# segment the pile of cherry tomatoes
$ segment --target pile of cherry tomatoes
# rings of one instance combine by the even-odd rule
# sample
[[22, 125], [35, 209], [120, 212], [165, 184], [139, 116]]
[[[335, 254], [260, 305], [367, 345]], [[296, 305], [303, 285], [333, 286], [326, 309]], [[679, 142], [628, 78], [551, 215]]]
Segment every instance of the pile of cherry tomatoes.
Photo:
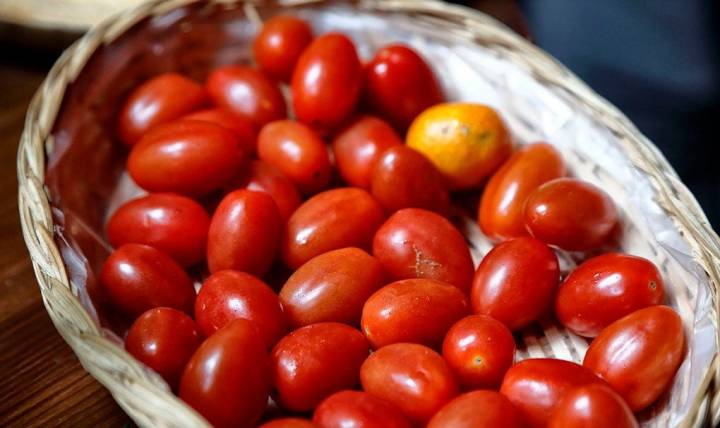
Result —
[[[282, 15], [266, 22], [253, 46], [256, 68], [234, 64], [213, 70], [203, 85], [178, 74], [162, 74], [133, 89], [119, 114], [118, 136], [128, 148], [127, 171], [148, 194], [123, 204], [109, 218], [106, 234], [115, 249], [102, 267], [99, 283], [114, 309], [133, 322], [124, 340], [127, 351], [163, 377], [172, 390], [216, 427], [358, 427], [637, 427], [634, 414], [653, 404], [668, 388], [683, 358], [684, 336], [681, 319], [664, 302], [664, 283], [656, 267], [647, 259], [613, 252], [588, 258], [562, 280], [556, 251], [596, 251], [609, 245], [619, 231], [617, 209], [605, 191], [567, 175], [561, 155], [548, 144], [537, 143], [513, 151], [509, 133], [494, 109], [478, 104], [447, 104], [437, 80], [423, 58], [409, 47], [391, 44], [363, 66], [350, 39], [336, 32], [315, 37], [305, 21]], [[582, 365], [555, 359], [529, 359], [516, 363], [514, 333], [552, 315], [569, 330], [592, 340]], [[477, 215], [480, 227], [496, 244], [475, 270], [468, 245], [452, 220], [451, 198], [459, 190], [478, 193], [485, 181]], [[293, 118], [289, 118], [280, 82], [288, 82]]]

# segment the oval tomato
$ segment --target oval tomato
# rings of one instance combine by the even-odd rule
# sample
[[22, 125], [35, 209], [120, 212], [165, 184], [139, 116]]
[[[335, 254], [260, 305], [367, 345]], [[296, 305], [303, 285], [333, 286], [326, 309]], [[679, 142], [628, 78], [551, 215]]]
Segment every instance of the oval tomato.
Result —
[[248, 155], [254, 154], [256, 150], [256, 144], [257, 134], [252, 122], [241, 118], [234, 114], [229, 110], [218, 108], [214, 108], [196, 112], [185, 116], [181, 119], [202, 121], [216, 124], [233, 132], [237, 138], [239, 146], [244, 153]]
[[281, 219], [285, 223], [301, 203], [301, 198], [293, 182], [278, 169], [274, 166], [264, 162], [255, 160], [257, 161], [251, 161], [246, 171], [235, 181], [233, 188], [243, 188], [253, 191], [264, 192], [268, 194], [273, 198], [277, 205]]
[[334, 394], [325, 399], [316, 409], [313, 416], [313, 422], [320, 428], [342, 428], [346, 427], [361, 428], [411, 428], [411, 424], [397, 407], [386, 401], [365, 392], [346, 390]]
[[264, 423], [257, 428], [319, 428], [315, 424], [310, 421], [305, 419], [295, 418], [283, 418], [277, 419]]
[[557, 405], [549, 423], [549, 428], [583, 428], [587, 427], [600, 428], [635, 428], [639, 426], [631, 410], [622, 398], [608, 386], [593, 384], [577, 388], [567, 393]]
[[253, 55], [260, 70], [277, 80], [289, 81], [298, 59], [307, 46], [313, 41], [313, 35], [310, 26], [303, 20], [288, 15], [279, 15], [271, 18], [264, 22], [261, 30], [254, 40], [253, 45]]
[[427, 428], [524, 428], [526, 425], [515, 406], [504, 396], [494, 391], [480, 390], [462, 394], [448, 403], [437, 412], [428, 423]]

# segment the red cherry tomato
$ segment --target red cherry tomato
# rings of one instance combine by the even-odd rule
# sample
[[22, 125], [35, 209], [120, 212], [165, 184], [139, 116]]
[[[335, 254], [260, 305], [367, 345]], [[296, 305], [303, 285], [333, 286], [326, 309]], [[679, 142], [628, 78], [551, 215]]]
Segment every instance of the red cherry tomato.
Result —
[[204, 282], [197, 297], [195, 304], [195, 315], [198, 325], [205, 336], [209, 336], [235, 319], [246, 319], [253, 322], [265, 344], [270, 348], [284, 335], [288, 328], [283, 311], [277, 296], [271, 288], [258, 278], [244, 272], [229, 270], [221, 270], [209, 276]]
[[511, 330], [518, 330], [539, 319], [551, 306], [559, 280], [559, 267], [557, 256], [548, 246], [533, 238], [517, 238], [497, 245], [485, 256], [476, 271], [471, 292], [472, 307], [475, 313], [488, 315], [503, 323]]
[[244, 188], [248, 190], [267, 193], [273, 198], [277, 205], [281, 219], [285, 223], [301, 203], [301, 198], [293, 182], [278, 169], [274, 166], [262, 161], [251, 161], [248, 168], [233, 184], [233, 188]]
[[373, 257], [360, 249], [351, 247], [327, 252], [315, 257], [304, 264], [293, 273], [280, 291], [279, 296], [283, 307], [291, 323], [295, 327], [326, 321], [332, 321], [355, 325], [359, 323], [364, 302], [376, 291], [385, 284], [385, 273], [380, 263]]
[[135, 317], [150, 309], [157, 307], [169, 307], [191, 314], [195, 298], [195, 291], [192, 281], [180, 265], [166, 254], [154, 248], [139, 244], [125, 244], [114, 251], [105, 262], [100, 273], [100, 281], [113, 304], [128, 315]]
[[312, 409], [329, 395], [335, 392], [353, 387], [358, 381], [360, 367], [369, 353], [368, 343], [359, 331], [344, 324], [328, 322], [309, 325], [294, 331], [280, 340], [273, 350], [272, 357], [275, 385], [280, 403], [286, 408], [295, 411], [307, 411]]
[[313, 130], [301, 123], [288, 120], [283, 120], [270, 123], [263, 127], [258, 138], [258, 155], [261, 160], [276, 167], [296, 184], [297, 188], [304, 194], [313, 194], [327, 187], [331, 177], [331, 166], [328, 151], [324, 142]]
[[253, 323], [242, 318], [231, 322], [207, 339], [194, 354], [183, 372], [179, 393], [180, 398], [196, 410], [216, 428], [244, 426], [253, 426], [261, 416], [266, 406], [271, 385], [268, 356], [263, 343]]
[[577, 334], [588, 337], [595, 337], [604, 328], [613, 322], [641, 308], [661, 304], [664, 297], [664, 285], [661, 275], [653, 263], [643, 258], [624, 254], [610, 253], [589, 259], [576, 268], [565, 280], [560, 287], [555, 300], [555, 313], [562, 324]]
[[372, 353], [362, 365], [360, 375], [362, 386], [365, 391], [396, 406], [417, 425], [423, 425], [441, 408], [458, 394], [458, 386], [452, 372], [440, 355], [431, 349], [422, 345], [407, 343], [397, 343], [382, 348]]
[[651, 306], [632, 313], [609, 325], [593, 340], [585, 356], [583, 364], [608, 382], [626, 401], [633, 411], [642, 410], [655, 401], [670, 385], [673, 378], [683, 359], [684, 349], [684, 333], [681, 319], [674, 310], [666, 306]]
[[524, 428], [526, 425], [515, 406], [504, 396], [494, 391], [480, 390], [462, 394], [448, 403], [437, 412], [428, 423], [427, 428]]
[[366, 101], [372, 109], [402, 131], [406, 130], [415, 117], [426, 108], [444, 101], [444, 95], [433, 72], [420, 55], [408, 46], [397, 44], [387, 46], [378, 51], [375, 56], [365, 69], [365, 80], [364, 93]]
[[168, 193], [154, 193], [129, 201], [116, 210], [110, 218], [107, 225], [107, 232], [110, 244], [117, 247], [127, 243], [137, 243], [149, 245], [166, 253], [185, 266], [193, 265], [203, 260], [205, 256], [206, 242], [210, 219], [204, 208], [192, 199], [180, 195]]
[[386, 401], [365, 392], [345, 390], [334, 394], [325, 399], [316, 409], [313, 416], [313, 422], [320, 428], [343, 428], [347, 427], [360, 428], [411, 428], [411, 424], [398, 408]]
[[403, 145], [402, 139], [391, 126], [384, 121], [374, 116], [362, 116], [355, 120], [334, 137], [332, 145], [336, 165], [341, 176], [348, 185], [369, 189], [371, 185], [372, 175], [375, 164], [383, 152], [390, 147]]
[[511, 332], [501, 322], [484, 315], [473, 315], [464, 318], [455, 323], [448, 331], [443, 343], [442, 354], [462, 385], [467, 389], [498, 388], [506, 372], [513, 364], [515, 352], [515, 343]]
[[187, 314], [171, 308], [161, 307], [146, 311], [134, 322], [128, 332], [125, 342], [125, 349], [137, 359], [161, 375], [174, 390], [179, 383], [180, 377], [187, 363], [201, 343], [202, 339], [195, 323]]
[[183, 119], [202, 121], [216, 124], [233, 132], [236, 136], [238, 140], [238, 144], [245, 154], [250, 155], [256, 152], [256, 144], [257, 134], [253, 124], [251, 121], [238, 117], [229, 110], [217, 108], [200, 111], [184, 116]]
[[282, 227], [282, 223], [278, 209], [272, 197], [266, 193], [247, 190], [236, 190], [226, 195], [217, 207], [211, 221], [208, 234], [207, 257], [210, 273], [225, 269], [231, 269], [243, 271], [258, 276], [264, 275], [269, 269], [277, 253], [279, 238]]
[[378, 229], [373, 241], [373, 253], [383, 265], [388, 272], [398, 279], [413, 278], [427, 278], [445, 282], [457, 287], [465, 293], [469, 290], [473, 274], [473, 264], [468, 245], [460, 232], [445, 218], [435, 213], [426, 210], [410, 208], [397, 211]]
[[298, 61], [292, 77], [291, 90], [293, 109], [298, 119], [314, 128], [326, 130], [339, 126], [353, 113], [359, 97], [362, 81], [362, 66], [352, 41], [344, 35], [337, 33], [329, 33], [316, 38], [304, 51]]
[[524, 221], [524, 204], [529, 195], [542, 184], [565, 175], [566, 170], [560, 153], [550, 145], [545, 143], [537, 143], [525, 147], [514, 153], [491, 178], [483, 191], [479, 209], [478, 222], [484, 234], [495, 240], [505, 240], [528, 235]]
[[288, 221], [281, 242], [281, 251], [283, 260], [287, 266], [295, 269], [317, 255], [336, 249], [355, 246], [366, 250], [370, 248], [373, 236], [385, 218], [382, 208], [366, 191], [356, 188], [337, 188], [320, 193], [309, 199], [298, 208]]
[[305, 419], [295, 418], [282, 418], [267, 422], [259, 426], [258, 428], [319, 428], [315, 424], [310, 421]]
[[543, 184], [529, 196], [525, 203], [524, 216], [526, 226], [531, 235], [544, 242], [566, 250], [577, 251], [589, 250], [600, 246], [607, 241], [609, 236], [618, 223], [618, 214], [611, 198], [601, 189], [589, 183], [571, 178], [559, 178]]
[[279, 15], [264, 22], [261, 30], [253, 42], [253, 55], [258, 66], [263, 72], [277, 80], [289, 81], [298, 59], [307, 46], [313, 41], [313, 35], [310, 26], [303, 20], [291, 16]]
[[584, 428], [588, 427], [599, 428], [638, 428], [638, 424], [631, 410], [622, 398], [608, 386], [593, 384], [577, 388], [567, 393], [557, 405], [549, 422], [549, 428]]
[[176, 73], [165, 73], [152, 78], [133, 90], [125, 102], [119, 114], [118, 132], [123, 142], [128, 145], [133, 145], [148, 131], [155, 126], [169, 122], [203, 106], [208, 100], [208, 94], [202, 86], [194, 81]]
[[282, 119], [287, 116], [287, 108], [281, 91], [273, 81], [258, 71], [244, 66], [226, 66], [215, 69], [209, 76], [206, 85], [208, 92], [217, 106], [231, 111], [239, 117], [251, 121], [258, 129], [271, 121]]

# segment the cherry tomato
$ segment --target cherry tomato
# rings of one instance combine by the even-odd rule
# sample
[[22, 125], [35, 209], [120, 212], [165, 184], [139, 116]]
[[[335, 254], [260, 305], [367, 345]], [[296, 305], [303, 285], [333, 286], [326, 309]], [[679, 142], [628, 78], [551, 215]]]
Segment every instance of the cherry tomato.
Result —
[[466, 393], [459, 396], [448, 403], [437, 412], [428, 423], [427, 428], [524, 428], [526, 425], [515, 406], [504, 396], [498, 392], [486, 390], [479, 390]]
[[577, 334], [588, 337], [595, 337], [604, 328], [613, 322], [641, 308], [661, 304], [664, 297], [664, 285], [661, 275], [653, 263], [643, 258], [624, 254], [610, 253], [589, 259], [576, 268], [565, 280], [560, 287], [555, 300], [555, 313], [562, 324]]
[[228, 324], [207, 339], [193, 355], [183, 373], [180, 385], [179, 397], [196, 410], [215, 427], [249, 427], [255, 424], [265, 409], [271, 385], [268, 356], [263, 343], [253, 323], [243, 319], [237, 319]]
[[638, 424], [631, 410], [622, 398], [608, 386], [593, 384], [579, 387], [567, 393], [557, 405], [549, 422], [549, 428], [638, 428]]
[[192, 281], [180, 265], [166, 254], [152, 247], [139, 244], [126, 244], [113, 251], [105, 262], [100, 273], [100, 281], [113, 304], [128, 315], [135, 317], [150, 309], [157, 307], [169, 307], [191, 314], [195, 298], [195, 291]]
[[418, 152], [404, 145], [389, 148], [383, 152], [375, 165], [371, 183], [371, 193], [389, 213], [405, 208], [424, 208], [445, 215], [449, 212], [450, 198], [443, 176], [428, 159]]
[[274, 166], [262, 161], [251, 161], [248, 168], [244, 172], [233, 184], [233, 188], [243, 188], [254, 191], [264, 192], [272, 196], [278, 207], [279, 213], [284, 224], [289, 218], [301, 202], [300, 196], [293, 182], [278, 169]]
[[445, 218], [435, 213], [421, 209], [409, 208], [395, 212], [380, 228], [373, 239], [373, 253], [383, 265], [388, 272], [398, 279], [413, 278], [426, 278], [446, 282], [457, 287], [465, 293], [469, 290], [473, 274], [473, 264], [468, 245], [460, 232]]
[[593, 249], [605, 243], [618, 222], [618, 214], [611, 198], [601, 189], [589, 183], [574, 178], [559, 178], [544, 184], [531, 193], [525, 203], [524, 216], [526, 226], [531, 235], [547, 244], [571, 251], [581, 251]]
[[282, 418], [267, 422], [259, 426], [258, 428], [319, 428], [315, 424], [310, 421], [305, 419], [295, 418]]
[[442, 90], [433, 72], [421, 56], [410, 47], [399, 44], [387, 46], [378, 51], [370, 63], [366, 66], [364, 92], [366, 101], [373, 110], [393, 124], [398, 129], [402, 131], [406, 130], [415, 117], [424, 110], [433, 105], [444, 101]]
[[550, 145], [545, 143], [537, 143], [524, 147], [513, 154], [491, 178], [484, 189], [479, 207], [478, 222], [484, 234], [495, 240], [505, 240], [528, 235], [524, 221], [524, 204], [529, 195], [542, 184], [565, 175], [566, 170], [560, 153]]
[[673, 378], [683, 359], [684, 349], [684, 334], [682, 320], [674, 310], [666, 306], [657, 305], [641, 309], [614, 322], [604, 329], [593, 341], [588, 349], [583, 362], [584, 366], [591, 370], [604, 379], [624, 398], [632, 410], [636, 412], [645, 408], [655, 401], [670, 385]]
[[462, 385], [467, 389], [498, 388], [506, 372], [513, 364], [515, 352], [515, 343], [511, 332], [501, 322], [484, 315], [471, 315], [456, 322], [448, 331], [442, 346], [442, 354]]
[[231, 269], [243, 271], [258, 276], [263, 276], [268, 271], [277, 253], [279, 238], [282, 227], [282, 221], [276, 204], [271, 196], [263, 192], [258, 192], [247, 190], [236, 190], [226, 195], [217, 207], [211, 221], [208, 235], [207, 254], [208, 266], [211, 273], [225, 269]]
[[370, 248], [373, 236], [385, 218], [382, 208], [366, 191], [356, 188], [338, 188], [319, 193], [301, 205], [289, 219], [281, 240], [281, 251], [283, 260], [287, 266], [295, 269], [317, 255], [336, 249], [355, 246], [366, 250]]
[[412, 428], [410, 423], [400, 409], [388, 402], [365, 392], [346, 390], [331, 395], [318, 405], [313, 416], [313, 422], [320, 428], [343, 428], [347, 427], [360, 428]]
[[198, 294], [195, 304], [195, 315], [198, 325], [205, 336], [209, 336], [235, 319], [242, 318], [254, 322], [259, 334], [269, 349], [284, 335], [288, 328], [283, 311], [277, 296], [271, 288], [258, 278], [244, 272], [229, 270], [222, 270], [214, 273], [205, 280]]
[[352, 122], [343, 130], [335, 136], [332, 145], [336, 165], [341, 176], [349, 185], [369, 189], [371, 185], [372, 175], [375, 164], [382, 153], [388, 148], [402, 145], [403, 141], [393, 128], [383, 120], [373, 116], [362, 116]]
[[171, 308], [159, 307], [147, 311], [135, 320], [128, 332], [125, 342], [125, 348], [130, 354], [162, 376], [173, 389], [177, 387], [183, 370], [195, 351], [200, 346], [202, 339], [195, 323], [187, 314]]
[[472, 307], [475, 313], [488, 315], [503, 323], [511, 330], [518, 330], [539, 319], [551, 306], [558, 283], [560, 274], [557, 256], [548, 246], [533, 238], [517, 238], [497, 245], [484, 257], [476, 271], [471, 292]]
[[305, 21], [291, 16], [279, 15], [264, 22], [261, 30], [253, 42], [253, 55], [258, 66], [263, 72], [277, 80], [289, 81], [298, 59], [307, 46], [312, 42], [313, 36], [311, 28]]
[[353, 387], [358, 382], [360, 367], [369, 353], [368, 343], [359, 331], [344, 324], [329, 322], [309, 325], [294, 331], [280, 340], [273, 350], [272, 357], [275, 385], [280, 403], [286, 408], [295, 411], [307, 411], [312, 409], [329, 395], [335, 392]]
[[196, 196], [218, 189], [227, 183], [242, 166], [244, 155], [234, 134], [223, 127], [207, 122], [188, 120], [179, 120], [157, 128], [147, 134], [132, 148], [127, 161], [127, 169], [130, 175], [139, 186], [151, 192], [173, 192]]
[[362, 66], [352, 41], [347, 37], [339, 33], [329, 33], [316, 38], [304, 51], [298, 61], [292, 76], [291, 91], [293, 110], [299, 120], [321, 130], [332, 129], [342, 124], [353, 112], [358, 100], [362, 83]]
[[231, 111], [239, 117], [251, 121], [258, 129], [271, 121], [282, 119], [287, 116], [287, 108], [281, 91], [273, 81], [258, 71], [244, 66], [225, 66], [216, 69], [209, 75], [206, 85], [208, 92], [217, 106]]
[[332, 321], [355, 325], [359, 323], [364, 302], [376, 291], [385, 284], [385, 274], [381, 264], [373, 257], [360, 249], [352, 247], [327, 252], [317, 256], [305, 263], [292, 274], [279, 293], [280, 301], [291, 323], [295, 327], [326, 321]]
[[233, 132], [236, 136], [238, 140], [238, 144], [245, 154], [250, 155], [256, 152], [256, 144], [257, 134], [251, 121], [239, 117], [228, 110], [220, 108], [214, 108], [196, 112], [183, 117], [183, 119], [203, 121], [213, 123], [223, 127]]
[[304, 194], [313, 194], [327, 187], [331, 177], [331, 166], [328, 151], [324, 142], [313, 130], [299, 122], [287, 120], [283, 120], [270, 123], [263, 127], [258, 138], [258, 155], [261, 160], [276, 167], [296, 184], [297, 188]]
[[607, 385], [600, 378], [584, 367], [569, 361], [545, 358], [527, 359], [516, 364], [508, 370], [499, 391], [508, 398], [520, 412], [531, 427], [536, 428], [546, 427], [552, 414], [558, 403], [568, 392], [577, 387], [593, 384]]
[[398, 407], [414, 424], [423, 425], [441, 408], [458, 394], [458, 386], [452, 372], [440, 355], [431, 349], [422, 345], [407, 343], [397, 343], [382, 348], [371, 354], [363, 364], [360, 372], [361, 384], [365, 391]]
[[201, 107], [208, 102], [208, 94], [202, 86], [194, 81], [176, 73], [165, 73], [152, 78], [133, 90], [125, 102], [119, 114], [118, 132], [123, 142], [128, 145], [133, 145], [150, 129], [158, 125], [169, 122]]

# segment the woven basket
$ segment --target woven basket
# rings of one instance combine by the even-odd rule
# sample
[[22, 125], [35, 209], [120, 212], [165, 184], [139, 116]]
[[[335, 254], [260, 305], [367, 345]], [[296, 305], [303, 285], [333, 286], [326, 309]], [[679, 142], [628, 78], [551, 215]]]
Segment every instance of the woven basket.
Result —
[[[472, 58], [472, 52], [482, 53], [488, 69], [487, 82], [492, 91], [527, 84], [573, 115], [569, 129], [581, 122], [607, 137], [601, 142], [589, 141], [624, 166], [633, 181], [614, 173], [578, 140], [559, 138], [549, 141], [559, 146], [572, 173], [610, 191], [622, 212], [623, 232], [618, 244], [622, 250], [649, 258], [659, 265], [667, 282], [669, 302], [683, 316], [688, 340], [687, 356], [669, 395], [640, 417], [644, 426], [699, 426], [720, 421], [720, 398], [713, 387], [720, 381], [718, 350], [718, 286], [720, 282], [720, 242], [695, 200], [657, 149], [619, 112], [556, 61], [491, 18], [475, 11], [430, 0], [367, 0], [335, 2], [317, 0], [257, 1], [253, 2], [170, 0], [151, 2], [101, 23], [70, 47], [55, 64], [30, 105], [18, 154], [19, 206], [24, 235], [48, 313], [87, 371], [109, 389], [119, 404], [141, 426], [208, 426], [204, 419], [169, 392], [164, 382], [123, 350], [114, 331], [122, 330], [105, 306], [93, 274], [110, 251], [102, 232], [111, 194], [126, 193], [122, 178], [123, 152], [113, 133], [118, 104], [134, 85], [159, 72], [174, 70], [202, 80], [218, 64], [250, 60], [248, 46], [261, 17], [288, 10], [312, 21], [323, 30], [337, 28], [360, 38], [359, 49], [366, 56], [371, 52], [363, 45], [379, 42], [383, 37], [375, 28], [384, 24], [393, 37], [404, 36], [427, 56], [428, 42], [453, 44], [454, 49], [436, 51], [431, 61], [446, 86], [454, 84], [444, 76], [456, 57]], [[554, 356], [580, 362], [588, 343], [549, 321], [522, 333], [518, 357]], [[554, 119], [543, 116], [547, 105], [535, 112], [536, 101], [509, 97], [498, 106], [518, 140], [533, 138], [533, 121]], [[477, 261], [490, 245], [467, 216], [460, 219]], [[519, 79], [491, 70], [494, 62], [509, 63], [522, 74]], [[563, 264], [569, 269], [578, 255], [563, 254]], [[450, 98], [462, 98], [462, 92], [449, 90]], [[455, 84], [477, 85], [475, 80]], [[353, 25], [364, 17], [368, 23]]]

